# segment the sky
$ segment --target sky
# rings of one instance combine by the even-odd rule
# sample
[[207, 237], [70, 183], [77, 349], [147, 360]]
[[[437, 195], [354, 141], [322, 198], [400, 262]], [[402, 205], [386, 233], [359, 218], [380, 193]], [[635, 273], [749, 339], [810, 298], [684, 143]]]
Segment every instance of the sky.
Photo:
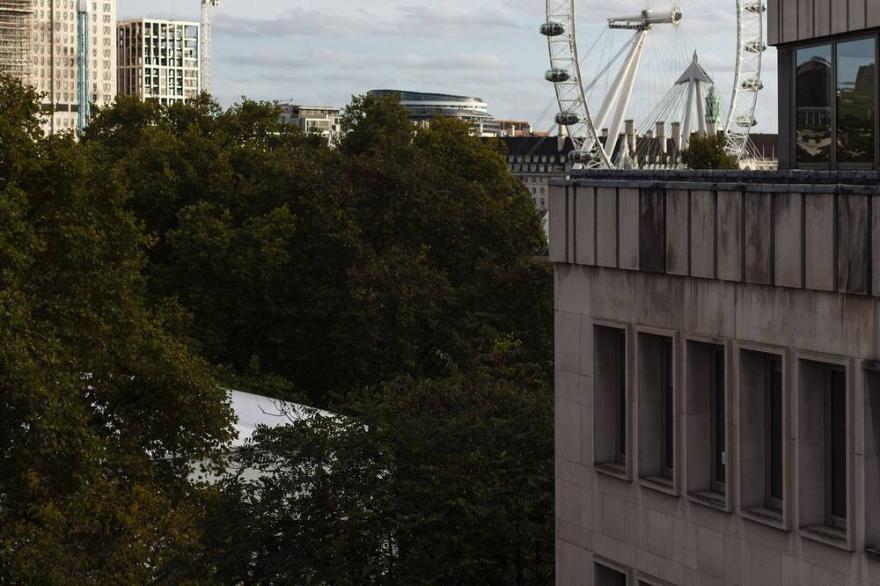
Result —
[[[291, 0], [223, 0], [215, 13], [213, 94], [226, 106], [244, 97], [263, 100], [289, 100], [308, 105], [345, 106], [352, 96], [375, 88], [438, 92], [482, 97], [495, 117], [530, 120], [538, 130], [548, 130], [552, 124], [553, 86], [542, 78], [549, 62], [546, 41], [536, 30], [544, 20], [545, 0]], [[735, 61], [735, 0], [679, 0], [685, 15], [700, 13], [693, 19], [712, 24], [683, 27], [696, 35], [671, 35], [642, 66], [642, 77], [657, 72], [669, 43], [677, 42], [689, 52], [697, 48], [704, 64], [721, 88]], [[610, 5], [617, 12], [638, 12], [638, 5], [666, 2], [662, 0], [577, 0], [579, 42], [582, 51], [600, 35]], [[200, 0], [118, 0], [119, 18], [154, 17], [199, 20]], [[775, 132], [775, 50], [769, 50], [763, 76], [766, 86], [758, 108], [759, 131]], [[614, 40], [604, 39], [595, 51], [607, 53]], [[729, 83], [721, 92], [729, 93]], [[695, 5], [688, 13], [688, 3]]]

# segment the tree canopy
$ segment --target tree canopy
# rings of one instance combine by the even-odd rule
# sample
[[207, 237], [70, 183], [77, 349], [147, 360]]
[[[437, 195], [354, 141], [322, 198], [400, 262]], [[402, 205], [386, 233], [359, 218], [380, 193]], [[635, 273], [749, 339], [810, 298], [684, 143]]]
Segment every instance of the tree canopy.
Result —
[[[467, 126], [443, 119], [417, 129], [393, 98], [356, 97], [344, 114], [345, 137], [333, 146], [279, 122], [275, 106], [246, 100], [226, 110], [205, 96], [186, 104], [165, 105], [122, 98], [98, 111], [83, 137], [41, 135], [39, 96], [12, 79], [1, 78], [0, 91], [0, 406], [0, 583], [93, 584], [118, 583], [472, 584], [541, 584], [552, 575], [552, 283], [549, 264], [535, 255], [546, 246], [538, 214], [523, 186], [507, 172], [500, 145], [469, 136]], [[341, 416], [260, 432], [238, 458], [249, 466], [274, 471], [257, 482], [229, 475], [216, 487], [192, 481], [195, 466], [218, 466], [233, 429], [226, 388], [238, 388], [333, 410]]]

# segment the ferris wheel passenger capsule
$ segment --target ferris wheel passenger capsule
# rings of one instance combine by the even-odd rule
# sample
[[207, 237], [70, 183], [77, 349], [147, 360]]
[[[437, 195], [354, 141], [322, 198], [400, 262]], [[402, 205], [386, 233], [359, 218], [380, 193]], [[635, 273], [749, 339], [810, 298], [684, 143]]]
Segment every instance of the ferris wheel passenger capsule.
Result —
[[571, 77], [568, 71], [564, 69], [558, 68], [554, 68], [549, 70], [545, 73], [545, 80], [555, 83], [560, 83], [568, 81]]
[[554, 22], [546, 22], [540, 26], [540, 33], [545, 36], [549, 37], [553, 37], [562, 35], [565, 31], [565, 27], [562, 23]]
[[556, 124], [563, 126], [568, 126], [577, 124], [580, 120], [579, 116], [576, 113], [568, 111], [564, 111], [556, 114], [555, 119]]

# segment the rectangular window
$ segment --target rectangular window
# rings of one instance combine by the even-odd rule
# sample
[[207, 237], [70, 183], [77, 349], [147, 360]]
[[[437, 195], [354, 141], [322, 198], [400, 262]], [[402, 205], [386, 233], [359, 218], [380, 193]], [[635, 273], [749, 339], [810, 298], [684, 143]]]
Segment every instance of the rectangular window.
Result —
[[717, 347], [713, 349], [711, 366], [712, 374], [709, 391], [711, 406], [710, 431], [712, 450], [712, 488], [715, 492], [724, 493], [726, 480], [726, 435], [725, 412], [724, 373], [724, 348]]
[[756, 516], [762, 521], [769, 521], [778, 526], [783, 520], [784, 484], [784, 423], [785, 403], [784, 399], [782, 357], [777, 354], [743, 349], [740, 353], [739, 400], [740, 425], [739, 444], [739, 463], [740, 496], [743, 509]]
[[[864, 424], [865, 448], [864, 452], [865, 464], [865, 495], [880, 495], [880, 371], [868, 369], [865, 373], [865, 405]], [[866, 548], [872, 551], [875, 556], [880, 557], [880, 499], [875, 496], [865, 500], [866, 534]]]
[[662, 377], [663, 383], [663, 464], [661, 472], [663, 477], [672, 479], [674, 464], [674, 394], [673, 371], [673, 342], [670, 338], [663, 341], [664, 352]]
[[821, 46], [798, 49], [796, 55], [795, 108], [796, 160], [800, 164], [827, 166], [831, 163], [832, 129], [831, 70], [832, 53], [830, 44]]
[[784, 492], [783, 485], [783, 415], [782, 362], [780, 356], [771, 356], [765, 361], [766, 367], [767, 410], [765, 450], [767, 487], [765, 505], [769, 509], [781, 512]]
[[827, 386], [826, 411], [827, 418], [826, 429], [827, 438], [826, 443], [826, 457], [829, 464], [825, 467], [829, 477], [827, 483], [828, 515], [827, 521], [829, 525], [842, 529], [846, 529], [847, 517], [847, 426], [846, 374], [844, 370], [835, 368], [830, 370], [830, 380]]
[[626, 341], [626, 333], [624, 329], [596, 325], [594, 330], [594, 459], [597, 464], [611, 465], [618, 473], [626, 472], [628, 448], [628, 407]]
[[674, 370], [674, 346], [672, 337], [641, 333], [638, 337], [639, 398], [638, 402], [639, 440], [639, 477], [663, 485], [668, 489], [672, 484], [675, 462], [675, 421]]
[[798, 460], [799, 512], [801, 526], [806, 529], [805, 535], [849, 548], [848, 517], [849, 488], [848, 477], [848, 461], [850, 449], [848, 443], [848, 417], [849, 405], [846, 369], [842, 366], [806, 360], [802, 360], [800, 366]]
[[725, 356], [726, 348], [721, 345], [690, 341], [687, 346], [686, 367], [686, 410], [685, 419], [688, 439], [686, 449], [688, 470], [687, 489], [690, 495], [711, 505], [727, 507], [727, 402]]
[[875, 38], [870, 38], [838, 43], [835, 68], [837, 84], [837, 162], [842, 165], [873, 165], [875, 153], [875, 91], [876, 68], [875, 59], [876, 47]]
[[595, 564], [596, 578], [595, 582], [597, 586], [627, 586], [627, 576], [623, 573], [601, 564]]

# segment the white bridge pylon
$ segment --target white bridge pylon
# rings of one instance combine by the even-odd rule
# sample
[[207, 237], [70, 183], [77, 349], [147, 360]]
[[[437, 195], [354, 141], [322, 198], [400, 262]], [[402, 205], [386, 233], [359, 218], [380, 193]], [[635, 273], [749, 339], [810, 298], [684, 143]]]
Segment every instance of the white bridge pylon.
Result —
[[705, 89], [714, 85], [713, 80], [699, 63], [698, 56], [694, 51], [693, 60], [688, 68], [676, 82], [676, 86], [687, 85], [687, 101], [685, 107], [684, 121], [681, 145], [677, 145], [680, 151], [687, 151], [689, 143], [692, 127], [694, 104], [696, 105], [698, 135], [702, 137], [708, 133], [708, 126], [705, 107], [706, 101]]

